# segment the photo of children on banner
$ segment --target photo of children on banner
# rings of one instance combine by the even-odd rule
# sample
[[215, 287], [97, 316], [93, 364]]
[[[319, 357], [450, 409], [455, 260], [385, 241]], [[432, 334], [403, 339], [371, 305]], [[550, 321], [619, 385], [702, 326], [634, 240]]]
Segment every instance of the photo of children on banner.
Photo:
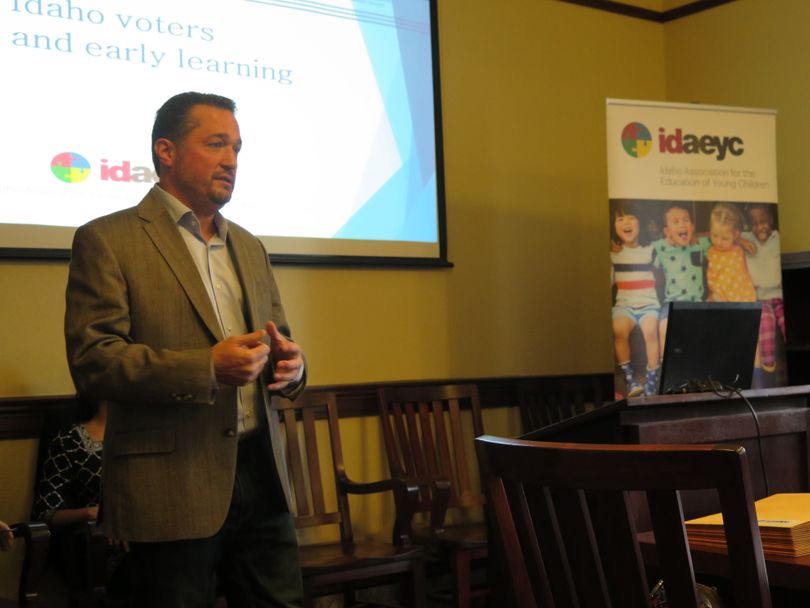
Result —
[[749, 240], [742, 238], [743, 220], [742, 213], [735, 207], [727, 203], [717, 203], [712, 209], [710, 216], [710, 236], [711, 246], [707, 253], [707, 271], [708, 301], [725, 302], [756, 302], [756, 292], [749, 272], [745, 253], [756, 253], [756, 245]]
[[786, 384], [784, 312], [782, 301], [780, 248], [776, 204], [615, 199], [610, 202], [611, 233], [612, 313], [617, 398], [657, 394], [670, 302], [738, 302], [761, 301], [763, 308], [752, 389]]
[[[760, 370], [760, 376], [776, 373], [778, 355], [777, 336], [783, 349], [785, 342], [785, 323], [781, 276], [781, 254], [779, 234], [776, 228], [776, 209], [774, 205], [764, 204], [750, 204], [747, 208], [749, 230], [743, 233], [743, 237], [756, 244], [756, 252], [747, 254], [748, 269], [756, 291], [757, 300], [762, 303], [762, 314], [760, 327], [758, 357], [755, 368]], [[782, 364], [782, 376], [784, 376], [784, 364]]]
[[[655, 250], [641, 230], [641, 218], [635, 204], [629, 201], [621, 201], [612, 206], [612, 242], [614, 246], [611, 253], [612, 271], [612, 280], [615, 290], [612, 318], [615, 357], [625, 384], [627, 396], [650, 395], [655, 394], [660, 366], [658, 325], [660, 308], [653, 265], [655, 261]], [[637, 381], [631, 353], [631, 334], [637, 327], [641, 330], [644, 346], [644, 361], [646, 369], [643, 385]]]

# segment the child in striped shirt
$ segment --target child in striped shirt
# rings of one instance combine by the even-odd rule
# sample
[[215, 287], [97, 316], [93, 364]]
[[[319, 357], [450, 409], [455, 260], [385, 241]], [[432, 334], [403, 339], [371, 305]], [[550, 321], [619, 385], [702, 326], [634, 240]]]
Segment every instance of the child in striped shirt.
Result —
[[[626, 396], [651, 395], [656, 393], [660, 364], [658, 332], [659, 303], [653, 266], [656, 252], [653, 247], [640, 241], [641, 231], [638, 216], [632, 204], [623, 201], [614, 206], [612, 213], [612, 229], [614, 242], [621, 247], [614, 247], [611, 253], [613, 283], [616, 289], [612, 318], [616, 361], [624, 377], [626, 386]], [[631, 357], [631, 333], [636, 326], [640, 328], [645, 344], [647, 366], [643, 386], [637, 380]]]

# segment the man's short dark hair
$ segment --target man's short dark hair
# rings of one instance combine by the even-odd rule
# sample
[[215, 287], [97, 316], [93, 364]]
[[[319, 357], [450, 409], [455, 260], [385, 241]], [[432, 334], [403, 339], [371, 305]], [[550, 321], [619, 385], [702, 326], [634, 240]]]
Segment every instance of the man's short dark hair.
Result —
[[154, 149], [155, 142], [159, 139], [164, 138], [174, 142], [180, 141], [196, 126], [190, 117], [191, 109], [197, 105], [203, 105], [215, 107], [227, 110], [233, 113], [236, 109], [235, 101], [220, 95], [195, 92], [186, 92], [174, 96], [167, 100], [157, 112], [152, 132], [152, 157], [156, 172], [160, 175], [160, 165], [158, 157]]

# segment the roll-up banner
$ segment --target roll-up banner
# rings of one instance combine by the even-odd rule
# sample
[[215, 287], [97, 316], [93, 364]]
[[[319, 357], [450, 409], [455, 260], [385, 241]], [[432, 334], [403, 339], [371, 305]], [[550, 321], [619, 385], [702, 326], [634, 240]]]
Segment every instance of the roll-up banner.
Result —
[[[776, 112], [772, 110], [607, 99], [607, 140], [612, 309], [617, 397], [652, 395], [659, 392], [671, 302], [761, 302], [762, 311], [750, 387], [754, 388], [786, 385], [785, 331], [782, 295], [777, 185], [775, 126]], [[713, 350], [724, 338], [713, 333], [713, 344], [706, 344], [707, 353]], [[712, 378], [694, 377], [695, 387]]]

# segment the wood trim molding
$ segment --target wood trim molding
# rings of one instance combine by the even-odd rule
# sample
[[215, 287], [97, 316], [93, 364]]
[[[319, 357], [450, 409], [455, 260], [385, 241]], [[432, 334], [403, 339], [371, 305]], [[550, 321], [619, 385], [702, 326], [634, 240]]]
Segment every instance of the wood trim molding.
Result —
[[639, 7], [614, 0], [559, 0], [559, 1], [604, 11], [612, 13], [659, 23], [664, 23], [701, 12], [737, 0], [696, 0], [675, 8], [664, 11], [658, 11]]
[[0, 440], [6, 439], [35, 438], [40, 436], [44, 429], [46, 419], [62, 420], [69, 421], [75, 416], [78, 406], [78, 400], [72, 395], [64, 396], [30, 397], [12, 397], [0, 398]]
[[[603, 395], [605, 401], [612, 400], [613, 373], [607, 373], [525, 377], [508, 377], [481, 379], [450, 379], [388, 382], [378, 383], [310, 386], [307, 391], [333, 391], [337, 393], [340, 418], [353, 417], [376, 416], [378, 412], [377, 392], [381, 388], [391, 386], [412, 386], [417, 385], [474, 383], [478, 386], [482, 408], [518, 407], [518, 388], [520, 384], [529, 381], [539, 382], [551, 387], [561, 383], [591, 385], [594, 379], [598, 378], [602, 387], [611, 393]], [[38, 438], [47, 430], [70, 424], [77, 416], [79, 401], [74, 395], [37, 397], [0, 397], [0, 439]]]
[[802, 252], [784, 253], [781, 255], [782, 269], [783, 271], [788, 270], [801, 270], [810, 268], [810, 251], [800, 251]]

